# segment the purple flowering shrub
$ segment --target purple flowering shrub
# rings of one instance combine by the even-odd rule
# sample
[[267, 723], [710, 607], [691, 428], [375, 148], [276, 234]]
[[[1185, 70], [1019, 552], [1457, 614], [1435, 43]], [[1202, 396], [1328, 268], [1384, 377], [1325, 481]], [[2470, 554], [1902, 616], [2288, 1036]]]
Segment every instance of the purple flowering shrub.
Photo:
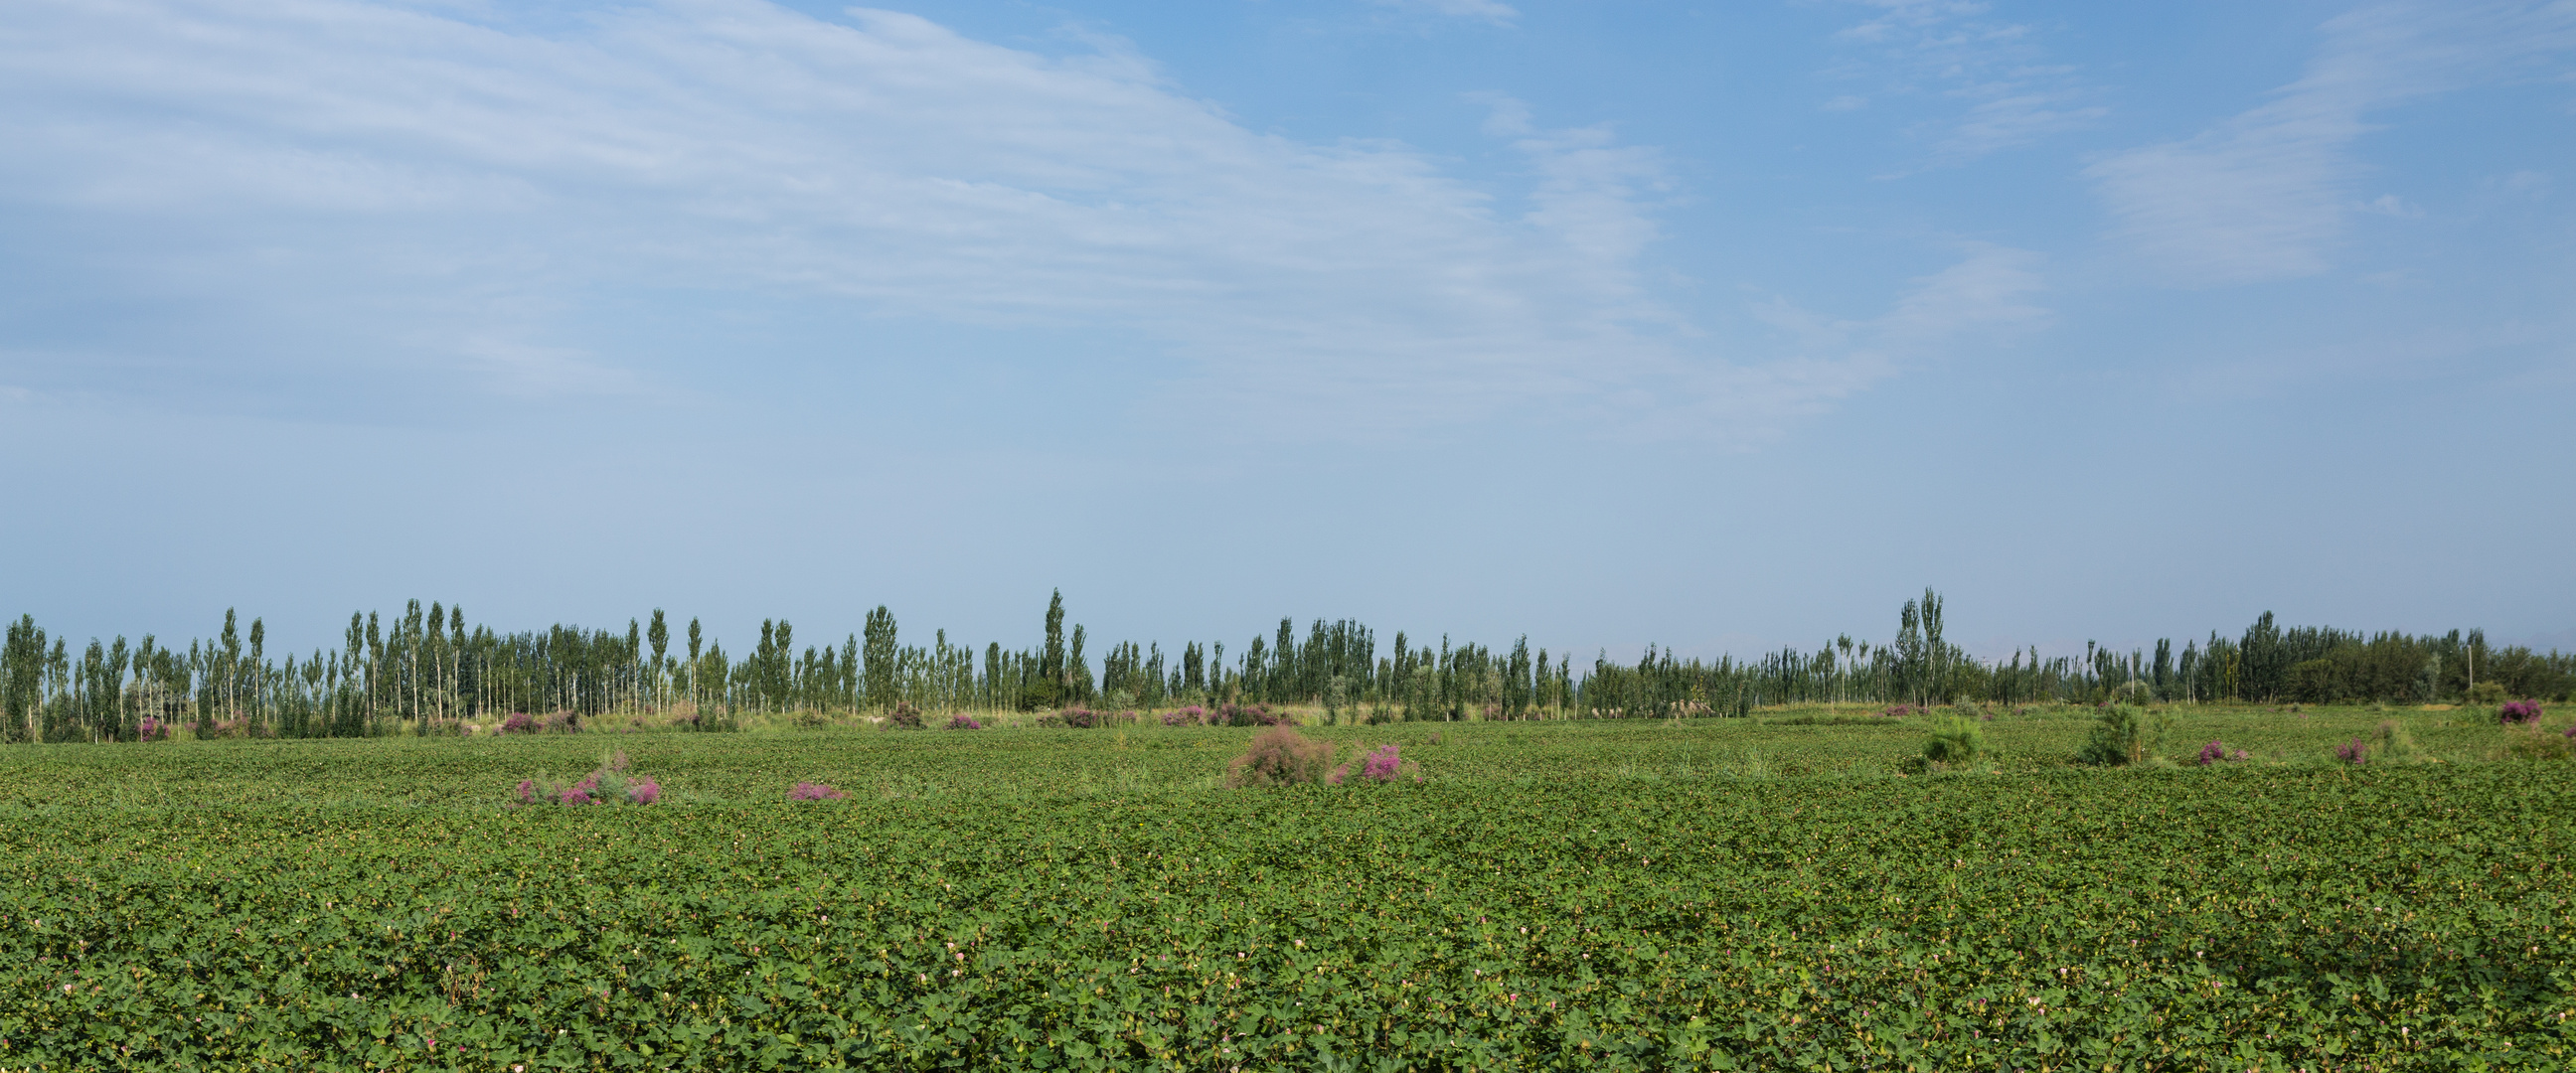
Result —
[[1883, 717], [1894, 718], [1902, 718], [1917, 714], [1923, 710], [1907, 704], [1897, 704], [1887, 708], [1880, 713]]
[[983, 725], [967, 713], [956, 713], [946, 725], [944, 729], [955, 730], [978, 730], [983, 729]]
[[1272, 712], [1266, 704], [1256, 704], [1244, 706], [1228, 703], [1219, 708], [1218, 719], [1212, 721], [1221, 725], [1237, 727], [1260, 727], [1293, 726], [1295, 721], [1289, 714]]
[[2524, 725], [2536, 724], [2543, 716], [2543, 709], [2537, 701], [2525, 699], [2506, 702], [2499, 710], [2499, 721], [2507, 725], [2519, 724]]
[[1086, 729], [1099, 727], [1103, 722], [1102, 715], [1080, 707], [1069, 707], [1039, 718], [1038, 725], [1044, 727]]
[[172, 724], [151, 716], [143, 716], [137, 724], [137, 740], [145, 742], [170, 739]]
[[1334, 748], [1330, 742], [1307, 740], [1291, 726], [1274, 726], [1255, 736], [1246, 752], [1230, 763], [1226, 783], [1231, 788], [1291, 785], [1316, 782], [1324, 778], [1331, 764]]
[[2519, 724], [2507, 723], [2508, 732], [2504, 750], [2506, 755], [2538, 760], [2576, 760], [2576, 724], [2553, 733], [2539, 727], [2534, 721]]
[[[1382, 784], [1405, 780], [1415, 782], [1424, 781], [1417, 764], [1401, 759], [1398, 745], [1390, 742], [1360, 759], [1361, 768], [1356, 777], [1361, 781]], [[1352, 778], [1350, 764], [1346, 763], [1336, 768], [1326, 779], [1329, 784], [1342, 785]]]
[[[1297, 725], [1294, 716], [1284, 712], [1273, 712], [1267, 704], [1241, 705], [1227, 702], [1212, 712], [1198, 705], [1192, 705], [1170, 712], [1161, 713], [1159, 719], [1166, 726], [1268, 727]], [[1121, 718], [1131, 722], [1134, 713], [1124, 713]]]
[[2212, 740], [2199, 751], [2197, 763], [2204, 766], [2222, 762], [2240, 761], [2248, 759], [2250, 754], [2243, 750], [2229, 750], [2222, 741]]
[[246, 715], [237, 713], [232, 718], [201, 726], [199, 733], [200, 738], [248, 738], [261, 736], [262, 728]]
[[799, 780], [787, 795], [790, 802], [841, 800], [848, 796], [846, 792], [825, 784]]
[[506, 717], [499, 728], [502, 733], [534, 733], [537, 729], [537, 723], [525, 712], [513, 712]]
[[583, 777], [568, 784], [560, 783], [543, 774], [521, 781], [516, 788], [516, 803], [520, 805], [553, 804], [566, 806], [604, 804], [651, 805], [661, 800], [663, 790], [654, 778], [632, 774], [630, 760], [621, 752], [614, 752], [604, 757], [601, 764]]
[[2346, 764], [2356, 765], [2365, 763], [2368, 756], [2368, 745], [2366, 739], [2356, 738], [2348, 743], [2336, 746], [2335, 753], [2338, 760]]
[[917, 708], [908, 701], [899, 701], [888, 712], [887, 717], [893, 726], [903, 729], [924, 729], [925, 725]]

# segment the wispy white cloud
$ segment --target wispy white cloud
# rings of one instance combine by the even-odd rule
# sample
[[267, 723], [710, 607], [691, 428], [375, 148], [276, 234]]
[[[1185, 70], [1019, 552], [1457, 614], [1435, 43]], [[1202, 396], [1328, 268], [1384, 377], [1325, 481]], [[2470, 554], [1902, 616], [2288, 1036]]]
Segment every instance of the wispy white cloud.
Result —
[[[1920, 124], [1916, 131], [1930, 147], [1930, 165], [1954, 165], [2095, 124], [2108, 110], [2090, 102], [2098, 95], [2072, 66], [2047, 63], [2034, 26], [1995, 18], [1989, 4], [1964, 0], [1855, 0], [1872, 11], [1871, 17], [1840, 32], [1840, 39], [1876, 51], [1876, 62], [1847, 66], [1842, 75], [1883, 80], [1882, 95], [1938, 97], [1955, 109]], [[1843, 94], [1825, 103], [1826, 110], [1853, 110], [1868, 101], [1860, 95]]]
[[1754, 307], [1753, 315], [1786, 335], [1798, 357], [1755, 367], [1721, 369], [1687, 374], [1700, 382], [1685, 394], [1705, 401], [1691, 414], [1660, 415], [1662, 421], [1699, 419], [1736, 426], [1748, 440], [1780, 433], [1792, 418], [1823, 412], [1835, 403], [1921, 365], [1953, 355], [1965, 344], [2007, 341], [2047, 327], [2052, 314], [2038, 299], [2047, 289], [2043, 254], [1978, 241], [1961, 244], [1957, 263], [1909, 281], [1888, 313], [1857, 319], [1824, 316], [1777, 297]]
[[2402, 200], [2390, 195], [2367, 198], [2357, 185], [2365, 170], [2353, 145], [2371, 129], [2369, 114], [2396, 104], [2527, 70], [2528, 61], [2576, 47], [2576, 3], [2389, 3], [2361, 8], [2326, 22], [2320, 47], [2301, 79], [2275, 92], [2274, 99], [2189, 138], [2106, 156], [2086, 169], [2116, 220], [2116, 235], [2170, 281], [2189, 286], [2236, 284], [2300, 277], [2324, 271], [2349, 218], [2359, 212], [2406, 214]]
[[540, 399], [568, 396], [617, 396], [642, 394], [646, 389], [634, 371], [601, 365], [587, 352], [572, 348], [536, 346], [505, 338], [473, 337], [460, 340], [456, 349], [494, 392], [514, 397]]
[[0, 97], [43, 104], [0, 112], [0, 203], [121, 228], [159, 289], [200, 305], [255, 304], [274, 313], [235, 354], [247, 363], [297, 340], [348, 376], [373, 363], [442, 369], [503, 397], [656, 395], [656, 361], [600, 330], [596, 296], [743, 294], [842, 302], [871, 316], [1153, 339], [1184, 364], [1173, 390], [1250, 397], [1283, 423], [1322, 429], [1478, 419], [1545, 401], [1721, 437], [1777, 425], [1866, 383], [1835, 362], [1719, 352], [1642, 277], [1672, 181], [1655, 149], [1623, 144], [1605, 127], [1543, 128], [1520, 101], [1494, 95], [1488, 128], [1525, 162], [1526, 187], [1506, 194], [1450, 177], [1433, 159], [1399, 144], [1302, 142], [1254, 132], [1170, 85], [1152, 63], [1121, 46], [1059, 59], [972, 40], [915, 16], [860, 8], [834, 24], [752, 0], [681, 0], [600, 10], [537, 28], [346, 0], [38, 0], [0, 40]]
[[[1651, 154], [1596, 131], [1516, 131], [1534, 176], [1525, 211], [1500, 211], [1490, 195], [1400, 144], [1311, 144], [1255, 133], [1168, 85], [1150, 63], [1120, 50], [1056, 59], [978, 42], [911, 15], [860, 9], [836, 25], [749, 0], [686, 0], [596, 12], [543, 33], [366, 3], [110, 0], [22, 7], [0, 45], [0, 94], [48, 103], [0, 115], [0, 200], [200, 232], [181, 241], [238, 263], [200, 278], [258, 276], [265, 261], [332, 264], [340, 285], [398, 291], [420, 323], [385, 327], [411, 351], [440, 351], [500, 392], [622, 390], [619, 355], [547, 328], [586, 290], [606, 285], [835, 295], [884, 314], [987, 324], [1103, 328], [1161, 339], [1213, 384], [1294, 381], [1343, 402], [1391, 397], [1457, 418], [1481, 403], [1615, 381], [1622, 353], [1659, 348], [1669, 325], [1637, 285], [1631, 260], [1658, 232], [1637, 191], [1662, 181]], [[1374, 392], [1378, 383], [1474, 382], [1475, 392]]]
[[1518, 18], [1520, 13], [1510, 5], [1491, 0], [1373, 0], [1381, 6], [1409, 9], [1442, 15], [1482, 20], [1498, 24], [1508, 25]]

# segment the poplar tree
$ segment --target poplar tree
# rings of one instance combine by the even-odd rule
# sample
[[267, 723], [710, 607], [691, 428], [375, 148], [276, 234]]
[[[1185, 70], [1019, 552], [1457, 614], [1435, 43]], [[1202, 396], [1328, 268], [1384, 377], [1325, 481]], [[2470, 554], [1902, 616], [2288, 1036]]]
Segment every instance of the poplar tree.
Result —
[[866, 615], [864, 628], [863, 669], [865, 703], [870, 709], [889, 710], [898, 702], [897, 665], [899, 654], [896, 622], [887, 606], [881, 605]]
[[31, 615], [22, 614], [20, 620], [7, 627], [5, 648], [0, 648], [0, 721], [7, 725], [0, 728], [0, 736], [11, 742], [24, 742], [36, 735], [33, 722], [41, 697], [46, 635], [34, 622]]
[[1028, 699], [1023, 705], [1033, 710], [1055, 707], [1063, 698], [1067, 671], [1065, 640], [1063, 626], [1064, 610], [1061, 592], [1058, 588], [1053, 592], [1044, 620], [1044, 642], [1037, 675], [1027, 688]]
[[1073, 628], [1064, 684], [1065, 694], [1077, 702], [1089, 702], [1093, 695], [1093, 679], [1083, 655], [1085, 644], [1085, 628], [1078, 624]]

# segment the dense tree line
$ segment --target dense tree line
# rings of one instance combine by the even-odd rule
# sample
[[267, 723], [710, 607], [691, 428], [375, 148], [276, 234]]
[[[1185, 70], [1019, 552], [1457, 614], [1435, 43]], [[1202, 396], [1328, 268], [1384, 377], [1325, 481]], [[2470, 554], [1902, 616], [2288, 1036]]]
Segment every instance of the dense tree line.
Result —
[[1586, 668], [1521, 638], [1505, 649], [1396, 635], [1383, 651], [1375, 631], [1353, 620], [1280, 621], [1274, 633], [1253, 636], [1229, 665], [1224, 643], [1191, 641], [1168, 653], [1158, 643], [1116, 642], [1100, 655], [1095, 677], [1085, 627], [1068, 623], [1060, 592], [1049, 599], [1038, 644], [1026, 650], [952, 643], [943, 629], [926, 645], [905, 645], [889, 608], [867, 612], [861, 633], [800, 648], [790, 621], [763, 621], [756, 646], [732, 657], [692, 619], [678, 648], [662, 610], [619, 631], [564, 626], [510, 633], [468, 624], [463, 608], [412, 601], [398, 618], [353, 612], [339, 648], [271, 655], [261, 619], [244, 628], [229, 610], [219, 633], [178, 648], [153, 638], [90, 640], [77, 654], [26, 616], [8, 625], [0, 656], [0, 736], [12, 741], [131, 740], [160, 726], [191, 725], [199, 735], [350, 736], [431, 732], [504, 713], [545, 713], [570, 722], [623, 711], [731, 719], [745, 713], [993, 710], [1095, 706], [1116, 710], [1227, 702], [1321, 706], [1331, 717], [1426, 720], [1744, 715], [1757, 705], [1829, 702], [1936, 704], [1956, 702], [2423, 702], [2511, 697], [2565, 698], [2576, 683], [2576, 656], [2488, 646], [2481, 630], [2424, 636], [2281, 627], [2268, 612], [2241, 633], [2119, 652], [2090, 643], [2085, 656], [1973, 658], [1944, 636], [1942, 597], [1931, 591], [1901, 607], [1896, 636], [1878, 645], [1841, 636], [1809, 653], [1794, 648], [1751, 658], [1685, 659], [1651, 645], [1633, 666], [1598, 655]]

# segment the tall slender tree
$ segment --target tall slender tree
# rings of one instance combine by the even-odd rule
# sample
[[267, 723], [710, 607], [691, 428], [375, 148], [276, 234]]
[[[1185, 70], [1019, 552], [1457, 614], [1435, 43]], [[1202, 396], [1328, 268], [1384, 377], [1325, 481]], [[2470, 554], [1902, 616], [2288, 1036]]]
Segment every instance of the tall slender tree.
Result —
[[886, 605], [880, 605], [865, 616], [863, 652], [863, 672], [865, 703], [870, 708], [884, 710], [893, 708], [899, 699], [897, 669], [899, 650], [896, 620]]

